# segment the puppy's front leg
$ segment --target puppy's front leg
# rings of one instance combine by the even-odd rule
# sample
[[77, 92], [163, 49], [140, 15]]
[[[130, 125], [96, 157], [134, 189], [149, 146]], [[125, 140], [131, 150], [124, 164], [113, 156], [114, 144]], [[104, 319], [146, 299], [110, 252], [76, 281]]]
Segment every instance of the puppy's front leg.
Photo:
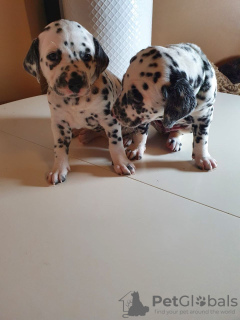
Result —
[[170, 150], [176, 152], [181, 150], [182, 143], [181, 142], [181, 138], [183, 134], [180, 130], [178, 131], [176, 131], [170, 132], [166, 145]]
[[138, 160], [142, 159], [144, 153], [146, 149], [146, 143], [148, 134], [149, 124], [150, 123], [141, 125], [137, 128], [137, 132], [133, 134], [133, 143], [129, 146], [127, 147], [126, 152], [128, 158], [132, 160], [134, 160], [132, 159]]
[[113, 163], [115, 172], [120, 175], [127, 175], [134, 174], [135, 172], [135, 167], [133, 163], [129, 161], [129, 160], [126, 156], [123, 144], [121, 126], [117, 121], [116, 119], [111, 119], [111, 120], [108, 124], [104, 123], [101, 124], [105, 131], [109, 140], [109, 149]]
[[68, 122], [64, 120], [58, 121], [54, 119], [52, 121], [52, 129], [54, 140], [54, 149], [55, 159], [52, 171], [49, 173], [47, 178], [49, 183], [51, 183], [54, 185], [65, 181], [67, 174], [70, 169], [68, 161], [68, 157], [69, 147], [72, 137], [72, 132]]
[[202, 113], [201, 117], [194, 118], [194, 123], [192, 124], [194, 141], [193, 144], [193, 152], [192, 156], [196, 163], [197, 167], [203, 170], [211, 170], [217, 167], [217, 161], [212, 157], [211, 156], [208, 151], [208, 138], [209, 134], [210, 124], [212, 120], [213, 108], [210, 107], [207, 113]]

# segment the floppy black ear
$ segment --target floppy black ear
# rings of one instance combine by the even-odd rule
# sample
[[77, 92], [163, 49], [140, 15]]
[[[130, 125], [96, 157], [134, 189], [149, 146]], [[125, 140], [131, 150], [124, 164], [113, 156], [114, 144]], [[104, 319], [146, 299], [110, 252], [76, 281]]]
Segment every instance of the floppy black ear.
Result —
[[96, 62], [96, 66], [95, 75], [97, 79], [101, 73], [106, 69], [109, 63], [109, 59], [108, 57], [97, 40], [93, 37], [94, 44], [95, 48], [95, 55], [94, 57]]
[[195, 107], [197, 103], [196, 98], [194, 94], [193, 88], [191, 87], [189, 83], [186, 79], [183, 78], [176, 81], [174, 85], [166, 86], [162, 86], [162, 92], [163, 96], [166, 101], [166, 103], [164, 111], [163, 124], [166, 128], [170, 128], [179, 120], [183, 118], [189, 114]]
[[39, 39], [37, 38], [35, 39], [34, 39], [28, 52], [24, 60], [23, 65], [25, 70], [32, 75], [37, 78], [37, 81], [40, 82], [40, 74], [39, 55]]

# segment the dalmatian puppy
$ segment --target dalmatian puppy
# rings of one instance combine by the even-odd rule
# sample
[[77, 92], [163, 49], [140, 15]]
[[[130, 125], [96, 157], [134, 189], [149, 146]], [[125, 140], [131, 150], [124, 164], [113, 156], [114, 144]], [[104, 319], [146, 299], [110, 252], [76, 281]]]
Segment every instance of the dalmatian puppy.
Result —
[[135, 166], [126, 156], [123, 144], [121, 127], [117, 120], [111, 116], [111, 109], [113, 104], [120, 92], [121, 88], [120, 81], [110, 71], [106, 70], [109, 60], [98, 41], [82, 26], [79, 23], [63, 19], [49, 24], [39, 36], [33, 42], [24, 61], [24, 69], [39, 80], [41, 71], [48, 83], [48, 101], [51, 113], [51, 123], [54, 140], [54, 146], [55, 160], [52, 171], [48, 174], [48, 181], [53, 184], [65, 181], [67, 174], [70, 169], [68, 159], [68, 152], [73, 133], [73, 129], [77, 130], [81, 128], [91, 129], [92, 134], [89, 135], [89, 130], [82, 131], [89, 141], [96, 135], [104, 130], [109, 140], [109, 148], [115, 171], [119, 174], [133, 174], [135, 171]]
[[209, 170], [216, 168], [217, 164], [216, 160], [212, 158], [208, 151], [208, 141], [209, 129], [213, 116], [213, 105], [215, 101], [217, 89], [217, 83], [215, 73], [213, 68], [205, 55], [197, 45], [186, 43], [182, 43], [165, 47], [149, 47], [137, 53], [130, 61], [130, 65], [125, 74], [123, 80], [123, 88], [121, 93], [114, 105], [113, 112], [117, 120], [124, 126], [139, 128], [137, 135], [134, 142], [128, 149], [128, 155], [130, 159], [134, 158], [137, 154], [141, 156], [143, 155], [147, 138], [148, 127], [150, 122], [156, 127], [164, 132], [169, 132], [169, 137], [167, 142], [167, 146], [172, 151], [179, 151], [181, 148], [181, 137], [183, 132], [192, 131], [194, 139], [192, 156], [196, 164], [200, 169]]

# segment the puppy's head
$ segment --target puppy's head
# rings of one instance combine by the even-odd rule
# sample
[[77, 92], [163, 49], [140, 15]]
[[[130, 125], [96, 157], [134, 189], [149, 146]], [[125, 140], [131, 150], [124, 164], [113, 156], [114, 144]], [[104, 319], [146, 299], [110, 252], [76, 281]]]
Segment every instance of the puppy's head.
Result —
[[56, 22], [49, 24], [39, 36], [33, 42], [28, 52], [24, 61], [24, 69], [39, 80], [41, 71], [48, 83], [50, 89], [55, 91], [59, 96], [81, 96], [87, 94], [91, 85], [108, 66], [109, 59], [97, 40], [83, 27], [79, 23], [62, 19]]
[[[183, 78], [170, 85], [163, 85], [159, 90], [159, 102], [153, 109], [149, 95], [145, 94], [144, 90], [142, 90], [142, 85], [138, 83], [137, 88], [134, 84], [126, 88], [129, 89], [124, 91], [124, 85], [122, 92], [115, 102], [113, 107], [112, 114], [123, 126], [130, 127], [136, 127], [142, 124], [148, 123], [157, 119], [162, 119], [163, 126], [167, 128], [172, 128], [177, 121], [189, 115], [196, 106], [197, 102], [193, 89], [189, 84], [189, 82]], [[154, 90], [151, 90], [149, 85], [145, 83], [149, 88], [149, 93], [150, 91], [154, 97]]]
[[[189, 82], [186, 73], [179, 67], [169, 66], [169, 62], [165, 60], [160, 52], [155, 48], [150, 47], [141, 51], [130, 60], [130, 65], [123, 78], [122, 91], [118, 98], [115, 102], [113, 108], [112, 113], [123, 126], [130, 127], [136, 127], [142, 124], [148, 123], [157, 119], [161, 119], [163, 124], [167, 128], [172, 128], [176, 122], [190, 114], [197, 104], [194, 89]], [[157, 60], [157, 64], [152, 62]]]

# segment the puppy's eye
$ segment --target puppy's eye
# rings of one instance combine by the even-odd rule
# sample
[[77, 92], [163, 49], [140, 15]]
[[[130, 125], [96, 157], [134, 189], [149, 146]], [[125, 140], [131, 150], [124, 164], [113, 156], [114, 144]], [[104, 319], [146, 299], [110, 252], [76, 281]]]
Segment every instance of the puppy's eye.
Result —
[[53, 52], [47, 55], [47, 59], [51, 61], [55, 61], [58, 60], [58, 56], [57, 52]]
[[82, 58], [82, 60], [87, 62], [91, 60], [92, 58], [93, 57], [89, 54], [87, 53], [86, 52]]

